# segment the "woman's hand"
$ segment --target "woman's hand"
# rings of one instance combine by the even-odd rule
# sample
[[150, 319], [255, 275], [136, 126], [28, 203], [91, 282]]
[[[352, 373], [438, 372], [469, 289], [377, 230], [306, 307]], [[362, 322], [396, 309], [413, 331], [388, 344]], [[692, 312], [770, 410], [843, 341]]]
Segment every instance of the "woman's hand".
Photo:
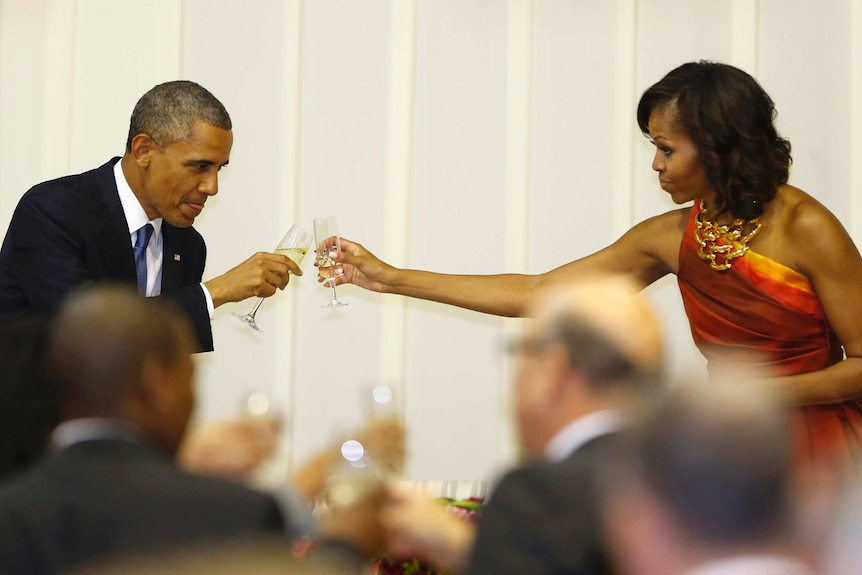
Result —
[[[336, 280], [336, 285], [351, 283], [371, 291], [380, 292], [386, 292], [393, 281], [397, 269], [377, 258], [366, 249], [362, 245], [344, 238], [340, 238], [341, 251], [335, 259], [344, 269], [344, 274]], [[318, 274], [318, 283], [325, 280], [322, 276]]]

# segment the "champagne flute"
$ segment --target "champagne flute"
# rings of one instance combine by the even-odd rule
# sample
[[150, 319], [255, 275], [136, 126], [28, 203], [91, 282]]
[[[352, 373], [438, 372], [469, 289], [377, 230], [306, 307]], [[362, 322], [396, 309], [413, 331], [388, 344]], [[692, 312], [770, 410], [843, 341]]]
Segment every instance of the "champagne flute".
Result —
[[343, 266], [334, 261], [340, 251], [340, 239], [338, 231], [337, 220], [335, 216], [317, 218], [313, 219], [315, 239], [317, 246], [317, 260], [318, 272], [324, 279], [331, 291], [331, 300], [323, 308], [332, 308], [344, 306], [349, 304], [337, 299], [335, 287], [336, 279], [344, 274]]
[[257, 449], [261, 450], [266, 454], [251, 473], [249, 480], [253, 486], [264, 489], [274, 487], [280, 480], [281, 475], [280, 462], [277, 453], [280, 437], [285, 421], [284, 412], [276, 403], [273, 397], [268, 393], [258, 389], [246, 392], [241, 398], [240, 405], [240, 412], [246, 429], [253, 441]]
[[403, 471], [405, 455], [404, 449], [403, 396], [400, 383], [389, 381], [374, 383], [362, 389], [362, 406], [366, 423], [366, 447], [373, 458], [378, 462], [381, 472], [390, 477], [399, 477]]
[[[310, 247], [312, 242], [312, 236], [307, 232], [297, 225], [293, 225], [284, 236], [275, 249], [275, 253], [286, 256], [299, 265]], [[257, 331], [262, 332], [261, 328], [256, 324], [255, 317], [258, 310], [265, 298], [261, 297], [251, 311], [245, 314], [231, 313], [242, 322]]]

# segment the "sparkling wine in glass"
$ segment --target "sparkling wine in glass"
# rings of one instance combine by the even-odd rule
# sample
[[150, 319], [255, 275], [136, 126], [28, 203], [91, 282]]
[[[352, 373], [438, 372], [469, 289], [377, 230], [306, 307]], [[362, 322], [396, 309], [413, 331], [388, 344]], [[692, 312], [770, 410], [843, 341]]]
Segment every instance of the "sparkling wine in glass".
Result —
[[[284, 236], [274, 251], [277, 254], [286, 256], [299, 265], [310, 247], [312, 242], [312, 236], [307, 232], [297, 225], [293, 225]], [[259, 332], [263, 332], [256, 323], [255, 316], [265, 298], [261, 297], [251, 311], [245, 314], [240, 314], [233, 312], [234, 316], [247, 325]]]
[[318, 272], [324, 279], [331, 292], [331, 299], [323, 308], [333, 308], [348, 305], [347, 303], [337, 299], [335, 285], [337, 278], [343, 276], [344, 272], [343, 266], [337, 262], [336, 258], [340, 251], [340, 239], [338, 231], [337, 220], [335, 216], [314, 218], [314, 232], [317, 245], [317, 260]]

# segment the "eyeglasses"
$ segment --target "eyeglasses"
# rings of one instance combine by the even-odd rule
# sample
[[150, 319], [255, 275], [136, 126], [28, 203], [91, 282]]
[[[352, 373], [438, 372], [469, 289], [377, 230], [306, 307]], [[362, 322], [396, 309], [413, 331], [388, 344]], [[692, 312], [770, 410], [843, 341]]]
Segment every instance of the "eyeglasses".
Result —
[[548, 336], [540, 336], [538, 337], [513, 337], [503, 342], [503, 349], [506, 354], [513, 356], [535, 354], [543, 350], [556, 341]]

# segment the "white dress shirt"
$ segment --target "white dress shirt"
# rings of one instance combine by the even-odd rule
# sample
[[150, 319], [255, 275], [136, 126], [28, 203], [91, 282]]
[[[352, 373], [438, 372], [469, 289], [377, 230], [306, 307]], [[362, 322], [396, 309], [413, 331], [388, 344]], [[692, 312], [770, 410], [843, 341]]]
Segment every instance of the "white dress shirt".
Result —
[[814, 571], [807, 565], [798, 559], [787, 556], [770, 554], [752, 554], [726, 558], [705, 564], [687, 572], [685, 575], [813, 575]]

